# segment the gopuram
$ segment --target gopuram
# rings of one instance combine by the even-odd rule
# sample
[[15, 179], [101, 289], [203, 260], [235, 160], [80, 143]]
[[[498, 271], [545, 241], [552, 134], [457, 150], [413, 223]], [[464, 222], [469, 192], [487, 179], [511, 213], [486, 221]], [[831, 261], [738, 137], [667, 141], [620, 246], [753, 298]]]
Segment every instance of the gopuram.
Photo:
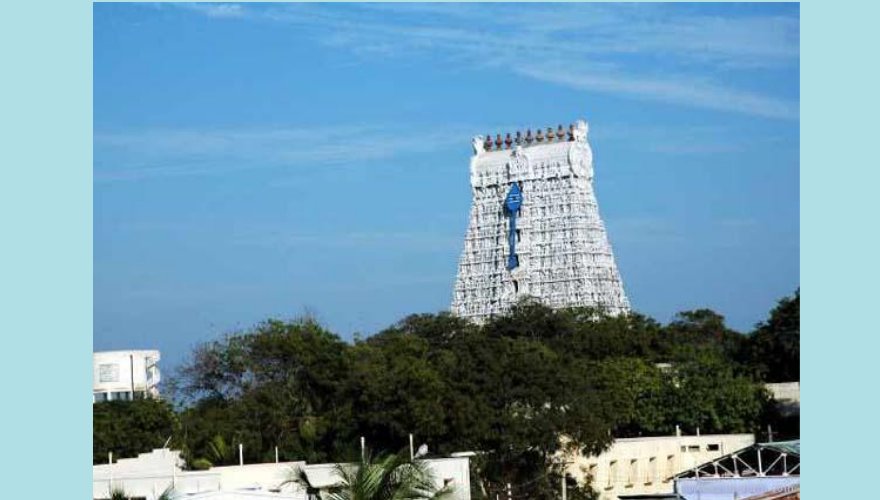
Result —
[[552, 308], [583, 306], [602, 308], [611, 314], [629, 312], [629, 305], [598, 208], [593, 186], [592, 152], [587, 139], [588, 127], [586, 122], [580, 121], [566, 129], [562, 128], [510, 133], [475, 137], [470, 167], [472, 202], [469, 225], [460, 259], [451, 308], [454, 314], [481, 322], [494, 315], [503, 313], [523, 297], [529, 296]]

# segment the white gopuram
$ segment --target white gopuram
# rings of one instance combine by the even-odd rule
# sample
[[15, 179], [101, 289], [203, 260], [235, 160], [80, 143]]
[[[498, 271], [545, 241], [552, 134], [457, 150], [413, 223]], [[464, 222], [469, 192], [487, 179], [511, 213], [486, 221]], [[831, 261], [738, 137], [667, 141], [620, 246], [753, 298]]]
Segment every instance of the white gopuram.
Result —
[[469, 165], [473, 199], [469, 225], [459, 265], [452, 304], [453, 314], [481, 322], [494, 315], [504, 313], [521, 298], [529, 296], [552, 308], [584, 306], [602, 308], [614, 315], [629, 312], [629, 305], [598, 208], [593, 188], [592, 152], [587, 139], [588, 123], [581, 121], [565, 129], [532, 132], [501, 135], [473, 138], [474, 154]]

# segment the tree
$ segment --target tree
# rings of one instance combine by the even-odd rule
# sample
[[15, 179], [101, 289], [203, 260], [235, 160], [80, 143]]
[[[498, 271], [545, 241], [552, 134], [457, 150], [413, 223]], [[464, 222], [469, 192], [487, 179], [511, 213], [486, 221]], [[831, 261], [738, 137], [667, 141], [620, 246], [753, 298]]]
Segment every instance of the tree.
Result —
[[695, 349], [709, 350], [721, 356], [729, 363], [737, 363], [741, 361], [741, 352], [746, 339], [742, 334], [727, 327], [723, 316], [709, 309], [696, 310], [679, 312], [675, 317], [663, 330], [663, 342], [665, 346], [666, 361], [674, 362], [688, 359], [692, 356]]
[[664, 434], [673, 432], [675, 424], [679, 424], [684, 431], [693, 433], [698, 429], [705, 433], [736, 433], [753, 432], [758, 430], [762, 413], [770, 402], [769, 395], [764, 387], [747, 376], [738, 374], [734, 365], [716, 353], [709, 351], [696, 351], [691, 360], [674, 364], [671, 369], [664, 373], [661, 393], [653, 402], [665, 412], [665, 424], [656, 430]]
[[769, 318], [758, 325], [756, 329], [748, 338], [745, 357], [756, 375], [767, 382], [783, 382], [800, 381], [800, 363], [799, 350], [800, 344], [799, 289], [792, 296], [782, 298], [771, 312]]
[[568, 436], [568, 446], [599, 451], [610, 443], [609, 432], [614, 413], [604, 394], [599, 394], [582, 359], [565, 355], [549, 346], [550, 340], [568, 331], [572, 320], [538, 304], [524, 304], [516, 318], [502, 317], [481, 328], [445, 314], [412, 316], [349, 349], [352, 369], [344, 399], [352, 403], [351, 416], [358, 435], [364, 435], [379, 448], [397, 448], [412, 433], [442, 454], [465, 450], [477, 450], [475, 484], [486, 497], [504, 492], [507, 483], [517, 484], [517, 495], [546, 499], [558, 495], [559, 481], [553, 477], [562, 471], [560, 435]]
[[[564, 448], [591, 452], [600, 451], [611, 443], [609, 431], [614, 420], [613, 398], [602, 392], [588, 362], [576, 349], [560, 348], [577, 331], [578, 317], [565, 311], [556, 311], [532, 302], [522, 302], [507, 315], [493, 319], [469, 335], [456, 338], [436, 360], [449, 388], [446, 405], [450, 432], [440, 451], [477, 450], [482, 451], [475, 459], [478, 474], [475, 483], [485, 497], [506, 496], [507, 483], [512, 484], [516, 495], [537, 498], [558, 498]], [[593, 311], [587, 313], [592, 320], [595, 316]]]
[[[398, 449], [413, 434], [440, 454], [474, 450], [474, 494], [487, 498], [505, 496], [508, 482], [516, 496], [540, 499], [558, 498], [566, 453], [596, 454], [607, 448], [615, 437], [671, 434], [677, 425], [687, 432], [745, 432], [756, 429], [766, 408], [766, 393], [736, 361], [742, 337], [725, 326], [723, 316], [708, 310], [683, 312], [667, 326], [635, 313], [612, 316], [594, 308], [555, 310], [526, 299], [507, 313], [479, 326], [446, 313], [413, 315], [368, 338], [349, 345], [310, 319], [290, 322], [268, 321], [248, 331], [198, 346], [177, 380], [183, 406], [180, 417], [185, 455], [191, 466], [234, 462], [237, 456], [216, 451], [243, 443], [246, 462], [271, 461], [278, 445], [280, 458], [309, 461], [349, 461], [359, 454], [353, 444], [363, 435], [375, 449]], [[570, 486], [569, 498], [585, 499], [594, 496], [589, 485]]]
[[638, 359], [617, 359], [603, 361], [597, 368], [606, 386], [606, 391], [617, 395], [619, 421], [613, 432], [616, 437], [629, 437], [673, 434], [678, 426], [685, 432], [724, 433], [755, 432], [759, 427], [770, 400], [762, 385], [745, 375], [737, 373], [736, 366], [711, 349], [695, 349], [690, 358], [665, 367], [654, 366]]
[[182, 414], [188, 460], [192, 464], [195, 459], [221, 460], [224, 465], [235, 460], [231, 456], [212, 457], [211, 446], [219, 437], [234, 446], [240, 442], [244, 445], [245, 459], [251, 461], [274, 459], [274, 449], [278, 445], [281, 457], [322, 461], [328, 459], [339, 442], [348, 440], [349, 436], [337, 436], [336, 430], [346, 428], [345, 423], [337, 421], [347, 416], [340, 392], [348, 375], [346, 344], [310, 318], [288, 322], [270, 320], [249, 331], [197, 346], [191, 359], [180, 371], [176, 379], [181, 404], [186, 407]]
[[437, 439], [446, 434], [445, 416], [447, 412], [444, 401], [448, 392], [446, 380], [430, 361], [431, 351], [429, 342], [418, 336], [391, 330], [375, 336], [352, 347], [349, 352], [351, 370], [343, 400], [351, 404], [351, 413], [356, 419], [355, 426], [358, 434], [366, 435], [386, 449], [394, 449], [406, 442], [409, 433], [418, 432], [421, 439]]
[[129, 401], [112, 401], [93, 404], [93, 464], [106, 463], [109, 452], [113, 452], [114, 457], [121, 458], [135, 457], [140, 453], [144, 453], [162, 447], [169, 439], [179, 434], [179, 420], [169, 403], [156, 399], [148, 398]]

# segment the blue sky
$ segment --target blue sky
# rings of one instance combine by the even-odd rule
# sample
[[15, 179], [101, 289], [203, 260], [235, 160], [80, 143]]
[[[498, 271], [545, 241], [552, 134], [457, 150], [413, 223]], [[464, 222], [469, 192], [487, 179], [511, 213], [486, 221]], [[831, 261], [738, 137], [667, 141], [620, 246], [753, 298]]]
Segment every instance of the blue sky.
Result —
[[629, 298], [636, 309], [665, 322], [679, 311], [708, 306], [725, 315], [732, 326], [743, 331], [763, 319], [776, 300], [799, 286], [799, 13], [797, 4], [372, 4], [94, 4], [94, 349], [160, 348], [166, 364], [175, 366], [196, 342], [246, 328], [268, 317], [291, 318], [308, 311], [346, 339], [356, 332], [369, 335], [410, 313], [448, 309], [469, 208], [468, 162], [472, 135], [567, 124], [582, 117], [590, 123], [598, 200]]

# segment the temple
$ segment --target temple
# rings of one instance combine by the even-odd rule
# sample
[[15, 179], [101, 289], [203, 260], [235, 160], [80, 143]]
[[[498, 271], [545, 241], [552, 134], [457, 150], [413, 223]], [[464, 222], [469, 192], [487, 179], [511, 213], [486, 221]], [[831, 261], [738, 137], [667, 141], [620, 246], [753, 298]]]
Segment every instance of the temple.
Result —
[[629, 305], [598, 208], [593, 188], [592, 152], [587, 140], [588, 128], [586, 121], [580, 121], [566, 129], [561, 126], [544, 130], [500, 134], [474, 137], [474, 152], [470, 164], [470, 178], [473, 198], [469, 224], [459, 265], [452, 303], [452, 313], [480, 322], [506, 311], [521, 298], [530, 296], [552, 308], [587, 306], [601, 308], [612, 314], [628, 313]]

